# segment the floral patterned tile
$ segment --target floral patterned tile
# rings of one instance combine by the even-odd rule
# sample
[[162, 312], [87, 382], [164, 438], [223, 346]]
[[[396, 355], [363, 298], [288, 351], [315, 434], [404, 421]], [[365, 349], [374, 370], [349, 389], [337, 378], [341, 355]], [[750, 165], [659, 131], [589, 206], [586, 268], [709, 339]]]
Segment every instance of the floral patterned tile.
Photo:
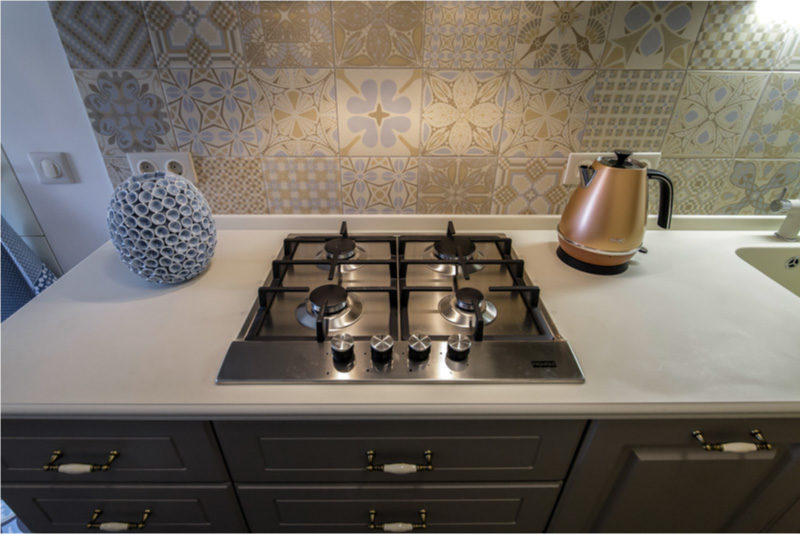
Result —
[[131, 170], [130, 166], [126, 157], [108, 157], [103, 159], [109, 177], [109, 181], [114, 189], [133, 174]]
[[75, 70], [73, 73], [101, 151], [104, 156], [118, 156], [128, 152], [163, 151], [174, 151], [176, 147], [173, 134], [171, 130], [162, 90], [155, 70]]
[[788, 188], [787, 198], [797, 198], [800, 194], [800, 160], [740, 160], [736, 159], [734, 164], [733, 171], [723, 188], [714, 205], [713, 213], [730, 215], [741, 214], [770, 214], [769, 203], [779, 197], [783, 188]]
[[511, 64], [519, 7], [519, 3], [498, 1], [494, 2], [474, 1], [476, 2], [427, 2], [425, 14], [424, 66], [431, 68], [505, 68]]
[[706, 11], [707, 3], [698, 1], [642, 2], [616, 2], [602, 66], [609, 68], [644, 69], [685, 69], [689, 63], [690, 55]]
[[243, 1], [238, 2], [242, 26], [242, 36], [245, 60], [250, 67], [309, 67], [314, 66], [327, 67], [333, 65], [331, 18], [330, 3], [321, 1], [268, 1], [262, 2]]
[[563, 158], [511, 158], [501, 157], [499, 160], [493, 194], [492, 213], [499, 214], [553, 214], [562, 212], [574, 186], [565, 186], [561, 184], [561, 178], [567, 160]]
[[341, 155], [364, 156], [374, 155], [405, 156], [418, 155], [419, 151], [421, 71], [409, 69], [348, 69], [337, 71], [337, 94], [340, 148]]
[[762, 73], [701, 72], [689, 72], [687, 76], [674, 112], [663, 147], [664, 156], [734, 156], [745, 129], [749, 121], [768, 74]]
[[106, 1], [84, 2], [71, 2], [51, 1], [50, 6], [52, 17], [57, 27], [70, 67], [84, 69], [155, 68], [155, 62], [147, 27], [144, 18], [142, 8], [139, 2], [118, 2]]
[[[691, 158], [663, 158], [659, 165], [659, 169], [670, 177], [674, 185], [673, 214], [714, 214], [714, 204], [720, 196], [732, 171], [734, 161], [731, 159]], [[649, 201], [651, 212], [656, 213], [658, 205], [658, 189], [657, 184], [651, 184], [652, 190]]]
[[601, 62], [614, 3], [608, 1], [578, 2], [561, 2], [527, 1], [522, 4], [519, 19], [519, 29], [516, 40], [515, 51], [515, 66], [526, 68], [567, 68], [572, 69], [593, 67]]
[[156, 59], [156, 63], [159, 68], [193, 68], [244, 67], [245, 63], [239, 25], [239, 15], [235, 3], [223, 1], [176, 1], [172, 2], [148, 1], [144, 3], [145, 14]]
[[709, 2], [708, 10], [692, 54], [690, 68], [697, 69], [725, 69], [764, 70], [772, 68], [783, 58], [791, 55], [793, 39], [788, 38], [790, 33], [793, 37], [798, 33], [789, 25], [784, 25], [779, 22], [765, 22], [757, 12], [758, 2], [730, 1]]
[[252, 69], [250, 73], [252, 83], [255, 87], [257, 96], [254, 102], [255, 113], [263, 142], [263, 155], [331, 156], [338, 155], [338, 141], [335, 80], [333, 69]]
[[608, 150], [619, 147], [640, 151], [660, 151], [665, 133], [685, 74], [679, 71], [615, 70], [599, 70], [591, 108], [588, 114], [582, 148], [587, 151]]
[[565, 156], [579, 150], [596, 78], [594, 70], [517, 70], [513, 71], [509, 84], [508, 103], [505, 112], [501, 153], [507, 156], [534, 157]]
[[333, 9], [334, 39], [336, 58], [336, 65], [357, 67], [378, 66], [398, 67], [403, 66], [420, 66], [423, 47], [424, 2], [367, 2], [337, 1], [332, 3]]
[[259, 154], [259, 143], [252, 104], [252, 89], [245, 71], [237, 69], [171, 69], [161, 71], [161, 77], [173, 127], [175, 131], [179, 150], [190, 151], [196, 156], [237, 157], [254, 156]]
[[481, 155], [496, 154], [501, 135], [501, 126], [506, 95], [507, 73], [500, 71], [426, 71], [423, 93], [422, 134], [423, 150], [425, 155]]
[[744, 136], [737, 155], [741, 157], [765, 157], [769, 158], [800, 157], [800, 73], [788, 73], [776, 72], [771, 75], [763, 92], [759, 103], [755, 110], [748, 129]]
[[487, 214], [491, 212], [492, 192], [496, 172], [497, 158], [478, 157], [458, 158], [426, 157], [421, 159], [419, 175], [419, 182], [417, 206], [417, 213], [426, 214]]
[[340, 168], [338, 158], [265, 158], [263, 162], [267, 183], [270, 213], [282, 214], [341, 213]]
[[418, 158], [365, 157], [363, 158], [342, 158], [341, 165], [342, 193], [343, 209], [344, 213], [401, 213], [412, 214], [416, 212], [418, 176]]
[[257, 158], [220, 158], [200, 157], [194, 159], [195, 168], [197, 173], [197, 185], [207, 200], [214, 214], [263, 214], [268, 213], [267, 204], [267, 192], [260, 162]]

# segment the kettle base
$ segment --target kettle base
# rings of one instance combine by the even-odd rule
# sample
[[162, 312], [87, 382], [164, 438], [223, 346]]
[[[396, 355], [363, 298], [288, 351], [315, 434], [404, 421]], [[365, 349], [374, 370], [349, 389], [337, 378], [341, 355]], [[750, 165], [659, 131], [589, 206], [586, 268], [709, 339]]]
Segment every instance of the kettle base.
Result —
[[572, 267], [579, 270], [593, 274], [606, 275], [610, 275], [619, 274], [627, 270], [628, 266], [628, 262], [617, 265], [604, 266], [591, 264], [575, 258], [571, 256], [559, 246], [557, 249], [557, 255], [563, 262]]

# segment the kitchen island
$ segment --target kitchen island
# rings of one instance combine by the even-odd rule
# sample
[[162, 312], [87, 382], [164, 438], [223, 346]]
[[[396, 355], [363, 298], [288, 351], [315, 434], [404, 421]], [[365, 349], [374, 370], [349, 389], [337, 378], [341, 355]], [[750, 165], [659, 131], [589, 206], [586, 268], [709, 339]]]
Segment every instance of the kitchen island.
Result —
[[[726, 221], [677, 217], [672, 231], [649, 231], [644, 240], [650, 252], [637, 255], [628, 271], [612, 278], [579, 272], [563, 264], [555, 255], [557, 217], [219, 216], [219, 245], [208, 272], [180, 286], [158, 286], [141, 280], [123, 265], [109, 242], [2, 324], [2, 403], [4, 446], [4, 492], [30, 504], [66, 493], [92, 501], [103, 493], [103, 482], [133, 482], [121, 498], [138, 500], [141, 483], [163, 481], [152, 490], [169, 502], [176, 493], [195, 491], [201, 509], [241, 507], [252, 530], [356, 530], [380, 525], [388, 518], [366, 514], [362, 484], [375, 483], [388, 499], [419, 501], [415, 488], [434, 501], [526, 502], [537, 506], [487, 506], [485, 515], [458, 520], [449, 517], [464, 506], [429, 508], [422, 519], [415, 503], [406, 507], [403, 523], [462, 530], [637, 530], [660, 520], [660, 529], [788, 529], [800, 527], [800, 490], [789, 483], [800, 469], [800, 299], [737, 257], [739, 247], [792, 247], [771, 236], [778, 219], [728, 220], [731, 230], [714, 230]], [[226, 351], [244, 321], [287, 232], [331, 232], [345, 218], [352, 232], [438, 232], [450, 218], [462, 232], [508, 233], [560, 334], [571, 344], [586, 377], [585, 384], [378, 384], [215, 385], [215, 378]], [[112, 425], [102, 439], [128, 431], [141, 438], [168, 435], [179, 452], [182, 440], [208, 440], [193, 472], [190, 458], [181, 456], [185, 479], [131, 468], [128, 478], [114, 478], [114, 461], [123, 462], [124, 452], [90, 482], [51, 470], [25, 466], [33, 460], [20, 453], [18, 470], [9, 462], [7, 435], [29, 451], [34, 436], [92, 435], [94, 426]], [[404, 436], [414, 455], [410, 460], [424, 467], [428, 457], [417, 446], [433, 450], [430, 473], [423, 469], [398, 482], [390, 473], [366, 471], [362, 440], [384, 443], [393, 458], [407, 453], [391, 440]], [[360, 521], [331, 522], [308, 522], [310, 501], [326, 500], [332, 492], [358, 510]], [[727, 454], [702, 447], [694, 429], [709, 443], [736, 440], [756, 447], [733, 462], [709, 461]], [[715, 496], [696, 498], [699, 508], [675, 498], [679, 488], [667, 482], [677, 476], [681, 483], [717, 487]], [[329, 440], [341, 448], [349, 441], [358, 455], [341, 454], [342, 466], [325, 468], [325, 454], [304, 465]], [[651, 504], [668, 498], [687, 512], [670, 523]], [[208, 518], [208, 530], [244, 529], [243, 521]], [[760, 429], [771, 447], [761, 446], [752, 431]], [[78, 519], [47, 523], [67, 530]], [[264, 499], [276, 503], [274, 513], [262, 511]], [[276, 467], [266, 451], [284, 454]], [[719, 503], [717, 515], [699, 512]], [[679, 471], [692, 464], [700, 470]]]

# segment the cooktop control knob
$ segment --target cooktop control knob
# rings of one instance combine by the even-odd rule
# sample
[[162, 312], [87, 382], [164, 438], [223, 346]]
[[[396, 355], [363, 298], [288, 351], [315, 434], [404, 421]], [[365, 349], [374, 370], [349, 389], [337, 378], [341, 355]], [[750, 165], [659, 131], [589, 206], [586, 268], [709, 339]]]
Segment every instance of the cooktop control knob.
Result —
[[352, 361], [354, 358], [354, 339], [350, 334], [344, 333], [332, 335], [330, 344], [333, 357], [337, 362], [343, 363]]
[[390, 334], [379, 334], [371, 337], [370, 343], [372, 360], [378, 363], [385, 363], [391, 360], [394, 341]]
[[408, 358], [414, 361], [423, 361], [429, 358], [430, 355], [431, 341], [430, 337], [426, 335], [417, 333], [410, 336], [408, 340], [408, 347], [409, 351]]
[[447, 357], [455, 361], [464, 361], [468, 356], [472, 343], [468, 335], [458, 333], [449, 336], [447, 340], [448, 349], [447, 353]]

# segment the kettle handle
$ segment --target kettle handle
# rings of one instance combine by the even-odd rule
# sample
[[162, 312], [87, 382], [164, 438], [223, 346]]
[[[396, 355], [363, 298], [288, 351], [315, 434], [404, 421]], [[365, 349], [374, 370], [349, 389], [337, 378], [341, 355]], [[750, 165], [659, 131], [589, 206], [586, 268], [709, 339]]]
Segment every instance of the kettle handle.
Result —
[[660, 186], [659, 197], [659, 205], [657, 225], [665, 229], [669, 229], [671, 224], [673, 201], [673, 185], [671, 179], [662, 172], [655, 170], [647, 170], [647, 178], [657, 180]]

